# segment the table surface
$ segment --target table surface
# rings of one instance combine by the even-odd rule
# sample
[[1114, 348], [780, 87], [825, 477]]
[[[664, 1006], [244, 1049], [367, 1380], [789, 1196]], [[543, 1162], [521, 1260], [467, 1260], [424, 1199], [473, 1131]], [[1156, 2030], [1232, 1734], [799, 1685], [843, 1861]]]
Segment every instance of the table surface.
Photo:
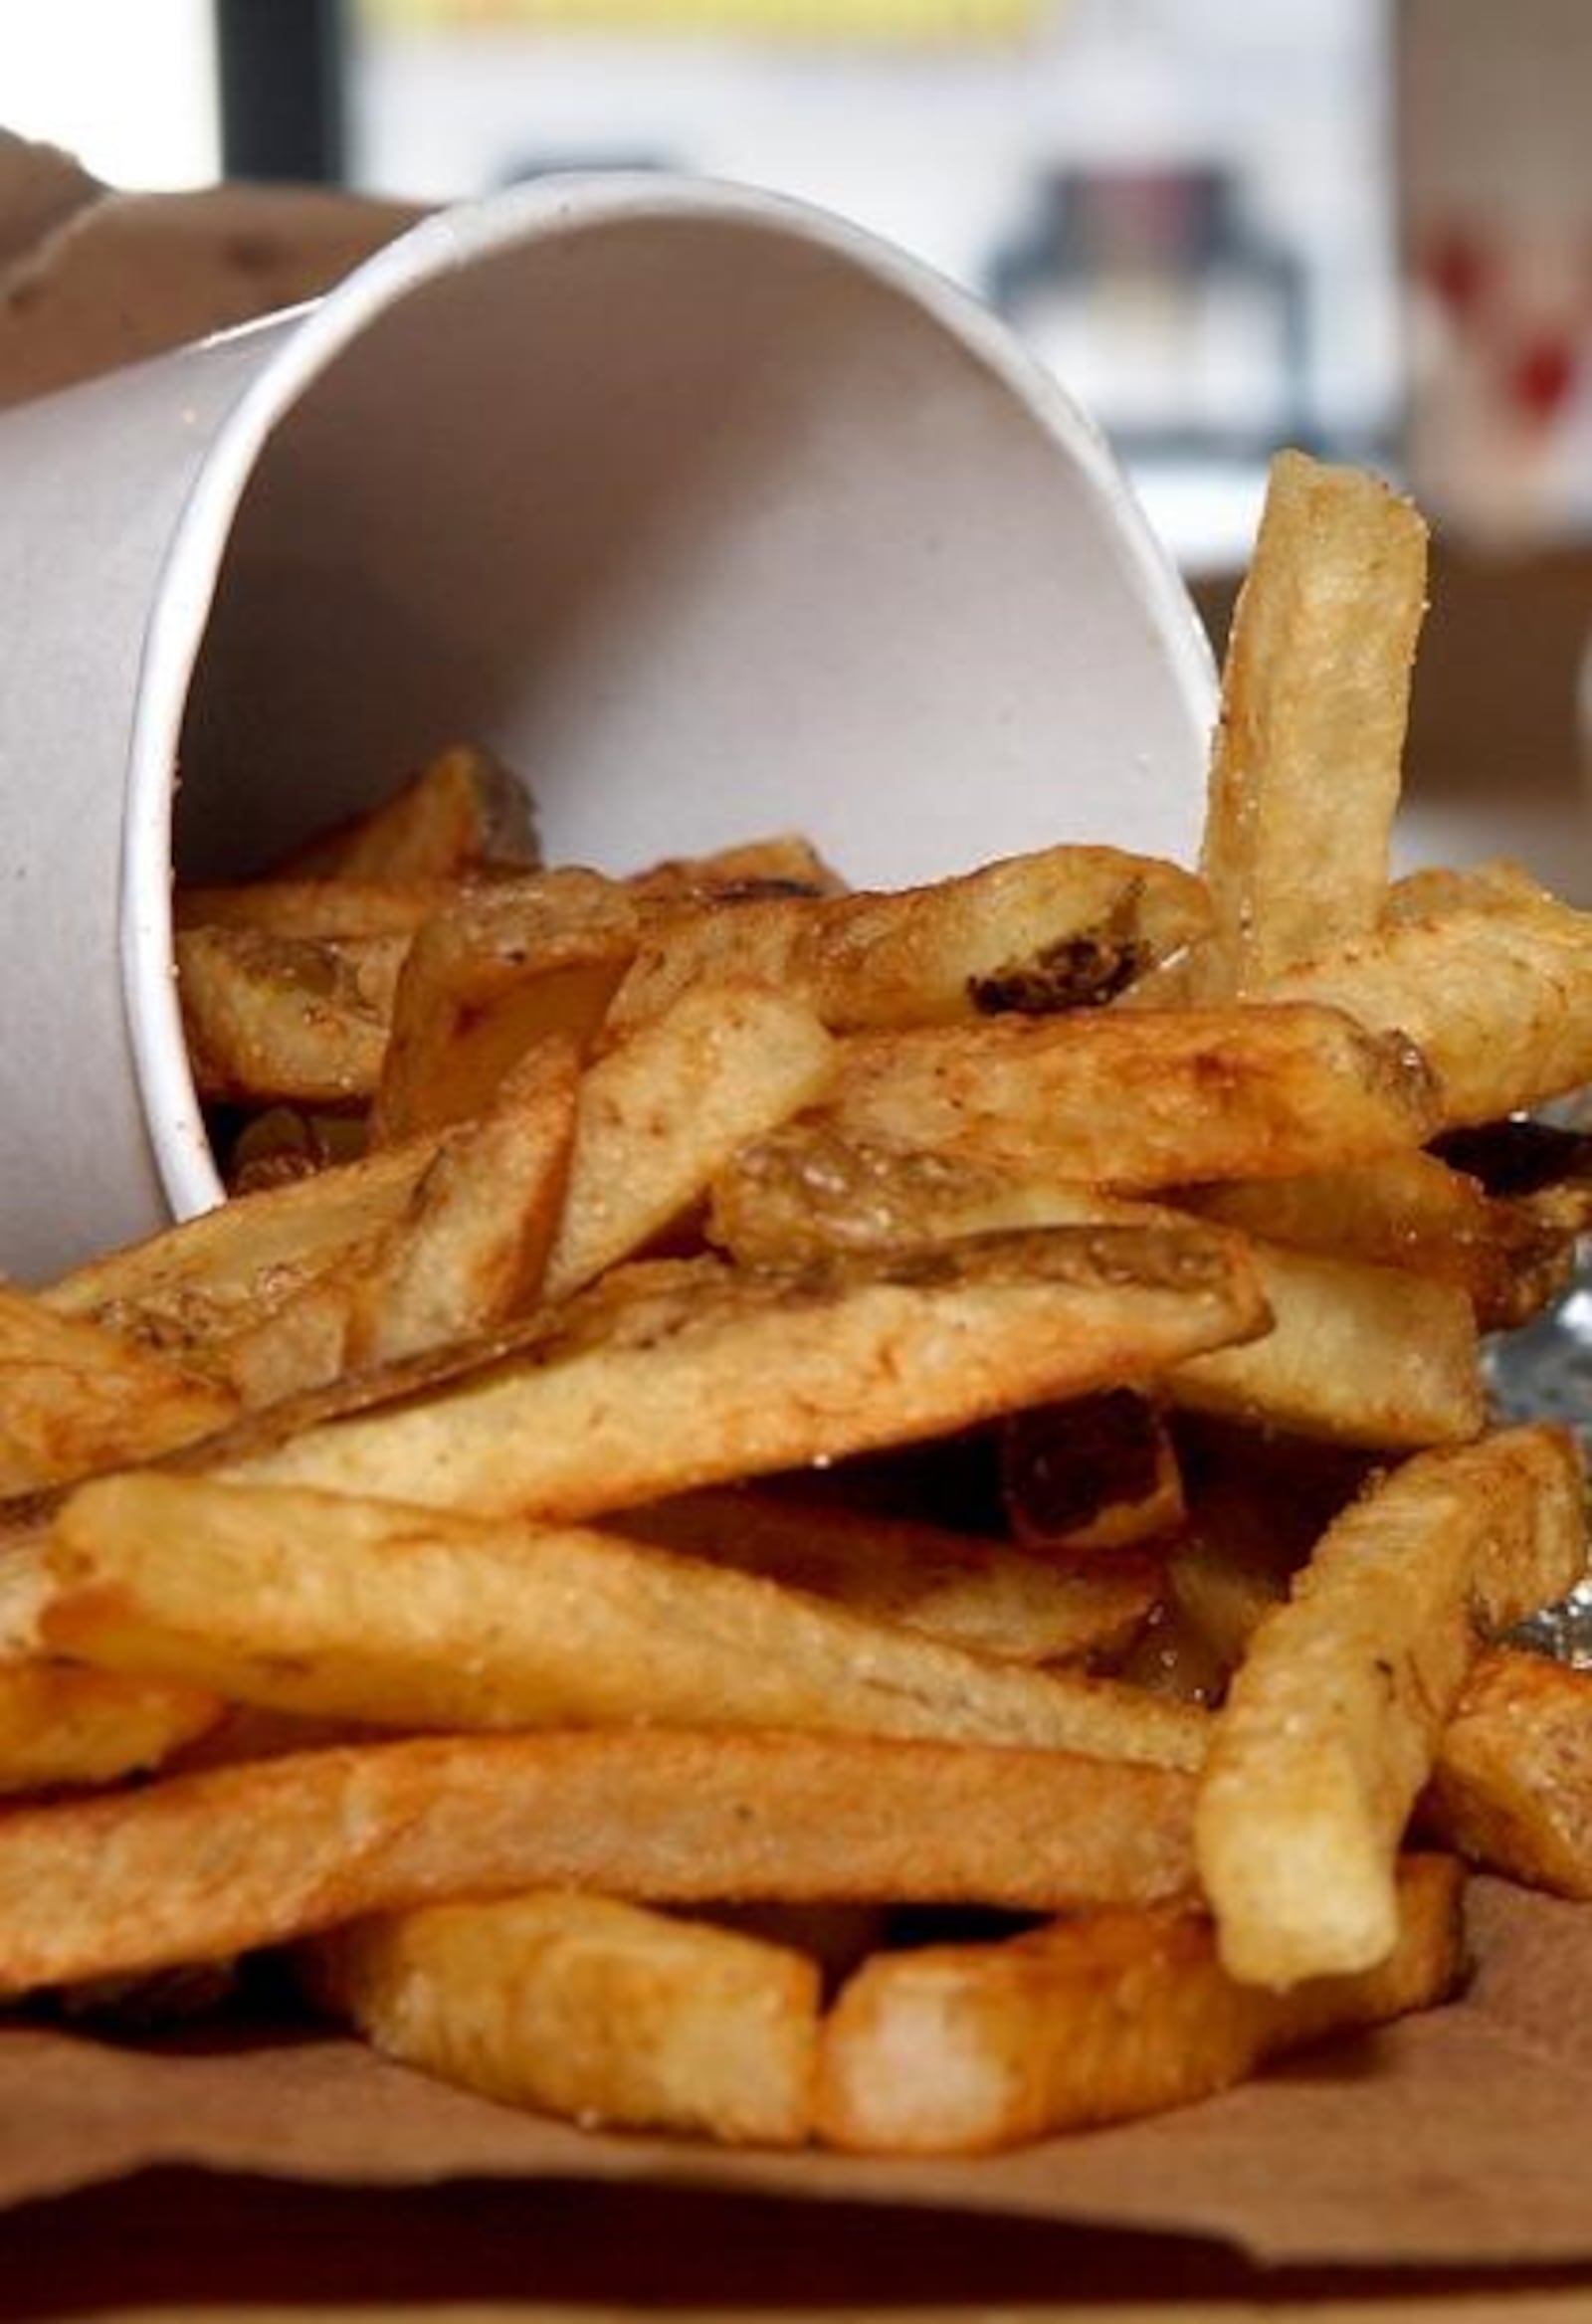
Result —
[[1179, 2320], [1181, 2324], [1233, 2324], [1260, 2316], [1336, 2324], [1427, 2324], [1432, 2317], [1517, 2320], [1522, 2324], [1592, 2318], [1592, 2269], [1519, 2272], [1257, 2269], [1216, 2243], [1083, 2231], [1038, 2223], [866, 2207], [820, 2207], [646, 2188], [469, 2182], [397, 2193], [364, 2193], [167, 2170], [26, 2208], [0, 2220], [0, 2319], [105, 2316], [356, 2318], [391, 2316], [601, 2320], [616, 2316], [820, 2318], [883, 2317], [918, 2324], [937, 2318]]

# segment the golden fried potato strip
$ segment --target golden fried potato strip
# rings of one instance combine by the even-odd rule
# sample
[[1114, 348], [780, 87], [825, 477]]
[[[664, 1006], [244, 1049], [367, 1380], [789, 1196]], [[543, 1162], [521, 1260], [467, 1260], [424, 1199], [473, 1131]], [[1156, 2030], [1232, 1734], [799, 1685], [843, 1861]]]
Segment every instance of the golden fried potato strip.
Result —
[[600, 1897], [542, 1893], [489, 1901], [442, 1904], [365, 1920], [306, 1943], [299, 1958], [312, 1994], [351, 2021], [383, 2053], [498, 2100], [562, 2116], [582, 2124], [706, 2134], [722, 2143], [785, 2146], [804, 2143], [810, 2132], [821, 1997], [818, 1965], [790, 1946]]
[[1128, 1645], [1156, 1602], [1160, 1575], [1154, 1560], [1123, 1555], [1101, 1560], [1031, 1556], [1005, 1539], [978, 1538], [937, 1525], [733, 1485], [630, 1510], [617, 1522], [625, 1535], [833, 1601], [869, 1619], [895, 1623], [1001, 1659], [1042, 1663], [1115, 1654]]
[[237, 1400], [222, 1386], [184, 1369], [165, 1356], [95, 1322], [61, 1314], [33, 1295], [0, 1282], [0, 1495], [20, 1496], [153, 1455], [222, 1428], [237, 1413]]
[[845, 1044], [830, 1120], [848, 1140], [1021, 1173], [1046, 1174], [1130, 1192], [1207, 1179], [1285, 1177], [1357, 1163], [1419, 1146], [1438, 1125], [1434, 1094], [1419, 1056], [1398, 1034], [1368, 1035], [1340, 1009], [1255, 1005], [1211, 1010], [1100, 1011], [1054, 1021], [1005, 1018], [982, 1025], [855, 1037]]
[[1479, 1656], [1444, 1732], [1422, 1818], [1427, 1828], [1474, 1862], [1529, 1885], [1571, 1898], [1592, 1899], [1592, 1674], [1528, 1652], [1496, 1647]]
[[1210, 2094], [1254, 2073], [1265, 2061], [1335, 2034], [1434, 2005], [1449, 1997], [1461, 1970], [1460, 1867], [1451, 1858], [1406, 1857], [1397, 1878], [1397, 1935], [1385, 1962], [1365, 1972], [1315, 1980], [1282, 1996], [1237, 1984], [1219, 1963], [1212, 1925], [1203, 1914], [1167, 1907], [1085, 1916], [995, 1944], [938, 1946], [871, 1959], [845, 1987], [825, 2027], [820, 2054], [816, 2127], [823, 2141], [857, 2153], [985, 2154], [1058, 2132], [1154, 2113]]
[[20, 1808], [0, 1820], [0, 1992], [12, 1995], [94, 1977], [215, 1959], [317, 1932], [372, 1913], [534, 1888], [575, 1888], [660, 1903], [863, 1901], [975, 1902], [1043, 1912], [1187, 1895], [1193, 1879], [1189, 1777], [1174, 1771], [1054, 1753], [846, 1737], [621, 1730], [572, 1735], [424, 1738], [314, 1751], [162, 1780], [136, 1791], [46, 1809]]
[[1198, 991], [1212, 999], [1262, 991], [1279, 972], [1324, 948], [1367, 935], [1378, 923], [1386, 892], [1390, 827], [1398, 799], [1412, 665], [1425, 602], [1427, 529], [1416, 509], [1362, 471], [1326, 467], [1291, 450], [1275, 458], [1254, 558], [1239, 599], [1224, 671], [1222, 705], [1201, 861], [1215, 918], [1215, 936], [1194, 958]]
[[768, 899], [668, 920], [648, 935], [614, 1000], [609, 1030], [620, 1034], [648, 1021], [702, 977], [753, 976], [805, 1000], [835, 1032], [935, 1024], [1011, 1009], [1036, 1015], [1096, 1004], [1120, 991], [1155, 961], [1204, 931], [1209, 915], [1200, 882], [1170, 864], [1105, 848], [1062, 847], [997, 863], [921, 887], [892, 892]]
[[1200, 1716], [1078, 1672], [1023, 1669], [748, 1575], [594, 1531], [540, 1529], [309, 1492], [222, 1485], [203, 1478], [131, 1473], [72, 1499], [57, 1517], [47, 1559], [60, 1587], [40, 1619], [47, 1645], [105, 1666], [208, 1685], [236, 1701], [403, 1728], [508, 1729], [638, 1722], [844, 1731], [1050, 1747], [1193, 1768], [1207, 1740]]
[[425, 1362], [351, 1384], [351, 1400], [403, 1399], [337, 1419], [337, 1391], [228, 1434], [206, 1463], [218, 1474], [477, 1511], [564, 1518], [602, 1514], [692, 1488], [935, 1436], [1018, 1407], [1160, 1372], [1195, 1352], [1264, 1329], [1268, 1314], [1246, 1251], [1218, 1231], [1182, 1221], [1174, 1227], [1066, 1229], [980, 1238], [939, 1250], [882, 1254], [783, 1270], [734, 1271], [707, 1260], [626, 1268], [520, 1333], [520, 1350], [498, 1354], [489, 1340], [471, 1370], [456, 1356], [429, 1374]]
[[1501, 1432], [1474, 1446], [1423, 1454], [1393, 1471], [1328, 1529], [1284, 1605], [1259, 1625], [1218, 1719], [1196, 1812], [1201, 1878], [1217, 1920], [1223, 1964], [1240, 1982], [1286, 1988], [1311, 1977], [1368, 1969], [1388, 1957], [1397, 1933], [1393, 1870], [1398, 1844], [1477, 1647], [1476, 1624], [1501, 1630], [1564, 1593], [1587, 1563], [1580, 1462], [1570, 1433], [1542, 1427]]

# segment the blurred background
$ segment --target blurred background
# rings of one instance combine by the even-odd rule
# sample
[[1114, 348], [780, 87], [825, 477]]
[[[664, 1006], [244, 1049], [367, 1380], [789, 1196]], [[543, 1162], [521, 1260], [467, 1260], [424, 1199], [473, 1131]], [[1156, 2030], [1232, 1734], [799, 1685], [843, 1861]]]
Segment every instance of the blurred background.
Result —
[[[1463, 853], [1495, 843], [1592, 899], [1592, 818], [1582, 810], [1584, 652], [1592, 615], [1592, 175], [1584, 130], [1592, 85], [1592, 6], [1577, 0], [6, 0], [0, 11], [0, 123], [66, 149], [97, 180], [120, 189], [206, 188], [219, 179], [327, 184], [382, 203], [447, 203], [555, 169], [693, 169], [784, 190], [845, 213], [928, 260], [1000, 309], [1103, 424], [1220, 642], [1274, 448], [1287, 443], [1373, 466], [1417, 491], [1438, 533], [1435, 603], [1418, 678], [1411, 780], [1426, 813], [1464, 825]], [[372, 210], [374, 239], [404, 217]]]

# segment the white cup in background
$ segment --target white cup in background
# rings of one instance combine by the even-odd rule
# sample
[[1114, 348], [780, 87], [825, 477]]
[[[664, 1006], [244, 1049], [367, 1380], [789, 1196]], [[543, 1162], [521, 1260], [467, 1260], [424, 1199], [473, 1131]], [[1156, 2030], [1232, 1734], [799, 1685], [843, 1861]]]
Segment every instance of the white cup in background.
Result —
[[525, 776], [549, 858], [614, 868], [799, 827], [857, 882], [896, 885], [1059, 839], [1101, 840], [1188, 857], [1197, 839], [1215, 678], [1191, 605], [1094, 429], [989, 312], [921, 266], [833, 217], [751, 190], [651, 174], [548, 181], [424, 221], [314, 306], [0, 418], [0, 605], [8, 666], [0, 696], [0, 1267], [32, 1280], [219, 1199], [181, 1037], [172, 965], [170, 866], [207, 874], [253, 869], [286, 843], [379, 793], [447, 740], [480, 740]]

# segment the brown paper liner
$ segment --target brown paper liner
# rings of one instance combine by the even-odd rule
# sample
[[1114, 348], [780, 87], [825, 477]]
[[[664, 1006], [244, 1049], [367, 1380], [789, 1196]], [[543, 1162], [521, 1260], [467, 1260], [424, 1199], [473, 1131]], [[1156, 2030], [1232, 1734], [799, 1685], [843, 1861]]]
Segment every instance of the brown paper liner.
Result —
[[866, 2162], [824, 2155], [729, 2154], [686, 2143], [591, 2135], [493, 2105], [386, 2063], [348, 2039], [300, 2029], [276, 2035], [210, 2031], [140, 2047], [118, 2045], [15, 2020], [0, 2032], [0, 2203], [12, 2205], [167, 2164], [348, 2187], [416, 2186], [466, 2178], [598, 2183], [773, 2195], [792, 2200], [916, 2206], [1224, 2239], [1260, 2262], [1301, 2264], [1551, 2265], [1592, 2256], [1592, 1912], [1482, 1881], [1474, 1883], [1471, 1916], [1476, 1970], [1464, 2000], [1442, 2011], [1295, 2059], [1253, 2084], [1179, 2113], [977, 2162]]

